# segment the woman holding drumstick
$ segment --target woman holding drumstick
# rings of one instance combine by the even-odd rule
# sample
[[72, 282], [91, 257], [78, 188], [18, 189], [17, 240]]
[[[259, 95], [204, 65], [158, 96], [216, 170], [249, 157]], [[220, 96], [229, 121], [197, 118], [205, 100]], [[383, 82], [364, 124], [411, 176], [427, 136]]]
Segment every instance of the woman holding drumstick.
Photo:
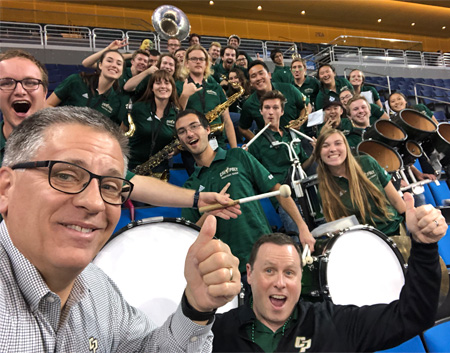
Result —
[[325, 219], [329, 222], [355, 214], [360, 224], [368, 224], [375, 227], [387, 235], [399, 235], [403, 220], [402, 215], [405, 211], [405, 204], [390, 180], [390, 176], [372, 157], [365, 155], [353, 157], [346, 139], [342, 132], [333, 128], [322, 133], [317, 140], [314, 156], [318, 164], [317, 170], [319, 183], [319, 192], [321, 197]]

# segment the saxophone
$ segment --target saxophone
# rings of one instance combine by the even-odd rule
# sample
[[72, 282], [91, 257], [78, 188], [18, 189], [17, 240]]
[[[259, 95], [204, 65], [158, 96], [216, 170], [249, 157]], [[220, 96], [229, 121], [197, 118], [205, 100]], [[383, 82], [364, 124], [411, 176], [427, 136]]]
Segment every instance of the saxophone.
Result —
[[286, 129], [293, 128], [298, 129], [305, 123], [308, 118], [307, 108], [305, 104], [306, 102], [306, 97], [307, 96], [303, 95], [303, 102], [305, 107], [304, 109], [304, 113], [299, 116], [300, 117], [296, 119], [291, 121], [288, 125], [285, 126]]
[[126, 108], [128, 113], [127, 117], [129, 126], [129, 130], [123, 134], [127, 137], [131, 137], [133, 136], [136, 129], [134, 122], [131, 115], [132, 107], [132, 101], [130, 98], [128, 105], [127, 103]]
[[[166, 159], [168, 159], [169, 155], [177, 149], [179, 149], [182, 147], [180, 142], [178, 138], [175, 139], [158, 152], [150, 157], [147, 161], [137, 166], [132, 172], [136, 174], [148, 176], [154, 175], [152, 169], [159, 165]], [[209, 123], [213, 121], [220, 115], [240, 97], [244, 92], [244, 88], [239, 85], [239, 91], [231, 96], [226, 102], [220, 104], [210, 111], [205, 115]], [[223, 131], [223, 123], [221, 124], [216, 124], [211, 126], [211, 129], [217, 130], [217, 128], [221, 125]], [[164, 176], [164, 173], [161, 174]]]

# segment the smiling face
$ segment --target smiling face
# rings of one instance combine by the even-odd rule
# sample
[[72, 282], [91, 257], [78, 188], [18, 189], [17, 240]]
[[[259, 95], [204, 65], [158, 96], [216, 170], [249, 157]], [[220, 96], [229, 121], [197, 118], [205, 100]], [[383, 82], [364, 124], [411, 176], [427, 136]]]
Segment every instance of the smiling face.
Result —
[[334, 71], [328, 66], [324, 66], [319, 69], [319, 79], [325, 86], [329, 86], [332, 85], [335, 81], [335, 77], [336, 75]]
[[389, 98], [389, 105], [391, 109], [395, 112], [399, 112], [404, 109], [406, 108], [407, 103], [403, 96], [397, 93], [393, 93]]
[[233, 47], [238, 48], [239, 46], [239, 42], [237, 38], [233, 37], [234, 38], [230, 38], [228, 42], [228, 46], [229, 45]]
[[355, 70], [351, 72], [349, 78], [350, 83], [354, 86], [361, 86], [363, 83], [363, 75], [361, 71], [359, 70]]
[[237, 57], [236, 61], [236, 65], [246, 68], [248, 68], [248, 61], [245, 55], [244, 54], [241, 54]]
[[263, 117], [265, 125], [269, 123], [271, 124], [269, 128], [272, 130], [277, 131], [279, 130], [280, 119], [284, 112], [280, 99], [266, 99], [264, 102], [260, 111]]
[[356, 127], [361, 128], [367, 128], [370, 124], [370, 116], [371, 112], [367, 102], [363, 98], [358, 100], [354, 101], [350, 104], [349, 108], [350, 118]]
[[142, 72], [148, 68], [148, 66], [149, 58], [145, 55], [141, 54], [137, 54], [134, 59], [131, 60], [131, 64], [133, 68], [134, 67], [137, 73], [138, 73]]
[[232, 49], [227, 48], [224, 50], [224, 54], [222, 58], [224, 67], [229, 69], [233, 66], [236, 61], [236, 51]]
[[119, 79], [123, 72], [123, 66], [124, 62], [122, 57], [120, 53], [114, 52], [108, 52], [104, 57], [102, 62], [98, 64], [101, 72], [101, 76], [102, 76], [108, 79], [115, 80]]
[[206, 128], [203, 127], [200, 122], [198, 117], [194, 114], [188, 114], [181, 118], [177, 119], [175, 126], [176, 131], [179, 139], [183, 148], [191, 153], [194, 157], [199, 156], [210, 146], [209, 144], [208, 137], [210, 130], [209, 126]]
[[334, 133], [329, 136], [324, 142], [320, 148], [320, 157], [324, 164], [326, 164], [332, 172], [335, 171], [341, 170], [347, 157], [347, 149], [345, 144], [344, 139], [339, 133]]
[[264, 93], [268, 91], [272, 88], [270, 80], [270, 75], [265, 68], [261, 65], [257, 64], [249, 69], [249, 75], [250, 83], [252, 87], [253, 88], [260, 93]]
[[154, 93], [155, 98], [163, 100], [165, 99], [169, 99], [172, 93], [173, 88], [172, 85], [169, 80], [163, 79], [161, 79], [154, 82], [152, 90]]
[[161, 60], [160, 69], [163, 70], [164, 70], [173, 76], [173, 75], [175, 72], [176, 65], [175, 61], [172, 57], [168, 56], [164, 56]]
[[332, 123], [331, 127], [336, 128], [340, 125], [341, 121], [341, 115], [343, 114], [343, 110], [341, 106], [337, 105], [332, 105], [323, 110], [325, 115], [324, 118], [324, 122], [326, 122], [331, 121]]
[[220, 47], [214, 45], [210, 47], [208, 51], [209, 54], [214, 61], [218, 59], [220, 56]]
[[196, 76], [202, 76], [204, 73], [206, 69], [206, 58], [205, 53], [201, 50], [192, 50], [192, 51], [188, 53], [187, 62], [184, 63], [187, 67], [190, 73]]
[[353, 96], [352, 92], [348, 90], [343, 90], [339, 95], [339, 99], [341, 103], [345, 106], [346, 106], [348, 102]]
[[[0, 192], [1, 198], [0, 210], [3, 214], [12, 240], [21, 253], [35, 265], [47, 281], [56, 275], [77, 275], [88, 265], [111, 235], [120, 217], [120, 206], [115, 206], [105, 203], [100, 194], [98, 180], [92, 180], [85, 190], [78, 194], [66, 194], [51, 188], [48, 179], [48, 168], [24, 169], [11, 170], [3, 167], [0, 173]], [[107, 134], [86, 126], [75, 124], [60, 124], [52, 126], [45, 134], [45, 144], [36, 152], [33, 161], [52, 160], [67, 161], [83, 167], [96, 174], [123, 177], [124, 163], [121, 149], [117, 140]], [[9, 183], [5, 184], [5, 178], [9, 178]]]
[[271, 243], [264, 243], [260, 247], [252, 267], [247, 263], [247, 273], [248, 283], [252, 286], [253, 300], [253, 310], [258, 320], [274, 331], [283, 326], [286, 321], [292, 313], [299, 299], [301, 291], [301, 280], [302, 274], [299, 254], [293, 245], [278, 245]]
[[[19, 82], [15, 89], [9, 93], [0, 89], [0, 109], [3, 114], [4, 124], [4, 134], [7, 139], [13, 128], [20, 124], [24, 119], [45, 107], [45, 103], [47, 91], [41, 84], [38, 89], [33, 91], [26, 91]], [[18, 80], [29, 78], [42, 80], [42, 74], [38, 66], [28, 59], [19, 57], [15, 57], [0, 62], [0, 78], [12, 78]]]

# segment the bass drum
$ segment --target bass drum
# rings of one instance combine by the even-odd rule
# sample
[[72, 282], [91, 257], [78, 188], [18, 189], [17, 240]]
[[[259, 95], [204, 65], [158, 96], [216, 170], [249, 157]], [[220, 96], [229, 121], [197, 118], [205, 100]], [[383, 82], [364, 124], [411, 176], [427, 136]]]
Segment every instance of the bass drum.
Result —
[[[176, 309], [180, 302], [186, 283], [184, 276], [184, 263], [189, 248], [195, 240], [199, 232], [200, 228], [194, 224], [178, 218], [153, 217], [133, 222], [116, 232], [96, 257], [93, 262], [105, 272], [116, 284], [129, 304], [145, 312], [150, 319], [160, 327]], [[237, 306], [237, 296], [233, 301], [218, 310], [218, 312], [224, 312]]]
[[335, 304], [344, 305], [350, 304], [359, 306], [390, 302], [399, 298], [400, 292], [405, 281], [405, 272], [406, 266], [402, 256], [394, 242], [381, 232], [370, 226], [357, 225], [340, 232], [323, 236], [316, 239], [315, 250], [313, 254], [314, 262], [310, 265], [306, 265], [303, 270], [302, 287], [302, 297], [307, 300], [317, 301], [330, 300]]

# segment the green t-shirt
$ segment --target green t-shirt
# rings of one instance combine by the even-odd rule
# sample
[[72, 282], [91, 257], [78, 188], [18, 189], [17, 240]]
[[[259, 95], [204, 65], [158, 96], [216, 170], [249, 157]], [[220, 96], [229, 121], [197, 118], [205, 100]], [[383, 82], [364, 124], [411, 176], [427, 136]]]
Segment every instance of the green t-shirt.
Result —
[[[173, 105], [169, 104], [165, 112], [163, 117], [157, 117], [155, 113], [156, 108], [153, 100], [146, 102], [137, 102], [133, 104], [131, 115], [136, 128], [135, 133], [129, 139], [130, 155], [129, 168], [132, 170], [138, 165], [147, 161], [151, 155], [153, 155], [162, 149], [175, 138], [174, 130], [177, 111]], [[161, 168], [168, 169], [168, 159], [162, 163]]]
[[60, 106], [66, 106], [89, 107], [98, 111], [108, 117], [117, 124], [120, 125], [127, 117], [126, 105], [129, 100], [129, 96], [118, 92], [112, 88], [106, 93], [99, 95], [95, 89], [95, 94], [92, 94], [91, 90], [83, 81], [79, 74], [74, 74], [69, 76], [56, 88], [54, 92], [61, 101]]
[[[392, 219], [388, 221], [384, 219], [375, 219], [375, 223], [371, 222], [370, 217], [366, 216], [366, 219], [362, 220], [360, 217], [359, 210], [353, 206], [350, 197], [348, 180], [344, 177], [333, 177], [341, 189], [341, 199], [344, 205], [350, 213], [355, 215], [361, 224], [368, 224], [376, 228], [388, 236], [395, 235], [399, 235], [399, 228], [403, 218], [392, 205], [388, 201], [387, 208], [390, 213], [392, 213]], [[356, 158], [369, 180], [383, 193], [387, 200], [387, 197], [384, 189], [391, 179], [391, 177], [378, 163], [375, 159], [367, 155], [362, 155]], [[383, 216], [379, 210], [375, 205], [372, 199], [369, 199], [370, 210], [377, 216]]]
[[425, 115], [431, 120], [432, 119], [433, 113], [426, 105], [422, 104], [417, 104], [412, 107], [412, 109], [416, 110]]
[[[225, 102], [227, 99], [223, 89], [214, 79], [213, 77], [209, 76], [207, 80], [203, 84], [203, 89], [190, 96], [185, 109], [193, 109], [206, 114], [220, 104]], [[226, 133], [225, 135], [225, 128], [222, 135], [217, 138], [218, 142], [221, 147], [225, 147]], [[183, 89], [184, 81], [177, 81], [176, 84], [177, 91], [179, 96], [181, 95]], [[210, 126], [217, 124], [221, 124], [223, 122], [220, 115], [216, 119], [210, 122]], [[196, 84], [197, 88], [202, 85]]]
[[123, 87], [128, 80], [133, 77], [131, 69], [131, 67], [126, 67], [123, 71], [123, 73], [121, 77], [119, 79], [119, 85], [122, 90], [123, 88]]
[[347, 79], [339, 77], [335, 77], [336, 91], [332, 91], [328, 89], [321, 86], [316, 98], [315, 105], [316, 110], [322, 109], [326, 102], [330, 100], [331, 101], [339, 101], [339, 95], [342, 90], [346, 87], [353, 92], [353, 87]]
[[373, 103], [374, 103], [379, 100], [380, 100], [380, 96], [378, 92], [375, 87], [371, 86], [367, 86], [363, 85], [361, 88], [361, 92], [371, 92], [372, 94]]
[[[276, 184], [276, 180], [252, 155], [245, 151], [237, 148], [229, 150], [218, 148], [215, 158], [209, 167], [203, 167], [195, 166], [195, 171], [183, 186], [189, 189], [218, 192], [230, 181], [231, 184], [227, 191], [234, 200], [270, 191]], [[240, 262], [239, 268], [241, 272], [245, 272], [249, 256], [254, 242], [262, 235], [271, 233], [271, 229], [260, 202], [249, 202], [241, 205], [242, 214], [235, 219], [225, 220], [217, 218], [217, 229], [216, 236], [229, 245], [233, 254], [239, 258]], [[182, 216], [193, 222], [197, 222], [201, 216], [197, 209], [182, 209]]]
[[[280, 91], [285, 96], [286, 100], [284, 110], [284, 114], [281, 118], [280, 122], [280, 126], [288, 125], [289, 121], [297, 119], [300, 115], [301, 110], [305, 107], [303, 94], [291, 84], [272, 82], [272, 88]], [[261, 129], [265, 126], [264, 120], [260, 112], [260, 98], [256, 91], [249, 96], [249, 97], [244, 104], [242, 110], [239, 125], [242, 129], [249, 129], [255, 120], [258, 128]]]
[[275, 66], [274, 70], [272, 74], [272, 82], [280, 82], [294, 84], [294, 78], [292, 74], [289, 66]]
[[318, 92], [319, 92], [320, 88], [320, 83], [315, 77], [307, 76], [306, 76], [305, 80], [301, 86], [296, 85], [294, 82], [294, 86], [302, 92], [309, 99], [312, 104], [315, 104]]

